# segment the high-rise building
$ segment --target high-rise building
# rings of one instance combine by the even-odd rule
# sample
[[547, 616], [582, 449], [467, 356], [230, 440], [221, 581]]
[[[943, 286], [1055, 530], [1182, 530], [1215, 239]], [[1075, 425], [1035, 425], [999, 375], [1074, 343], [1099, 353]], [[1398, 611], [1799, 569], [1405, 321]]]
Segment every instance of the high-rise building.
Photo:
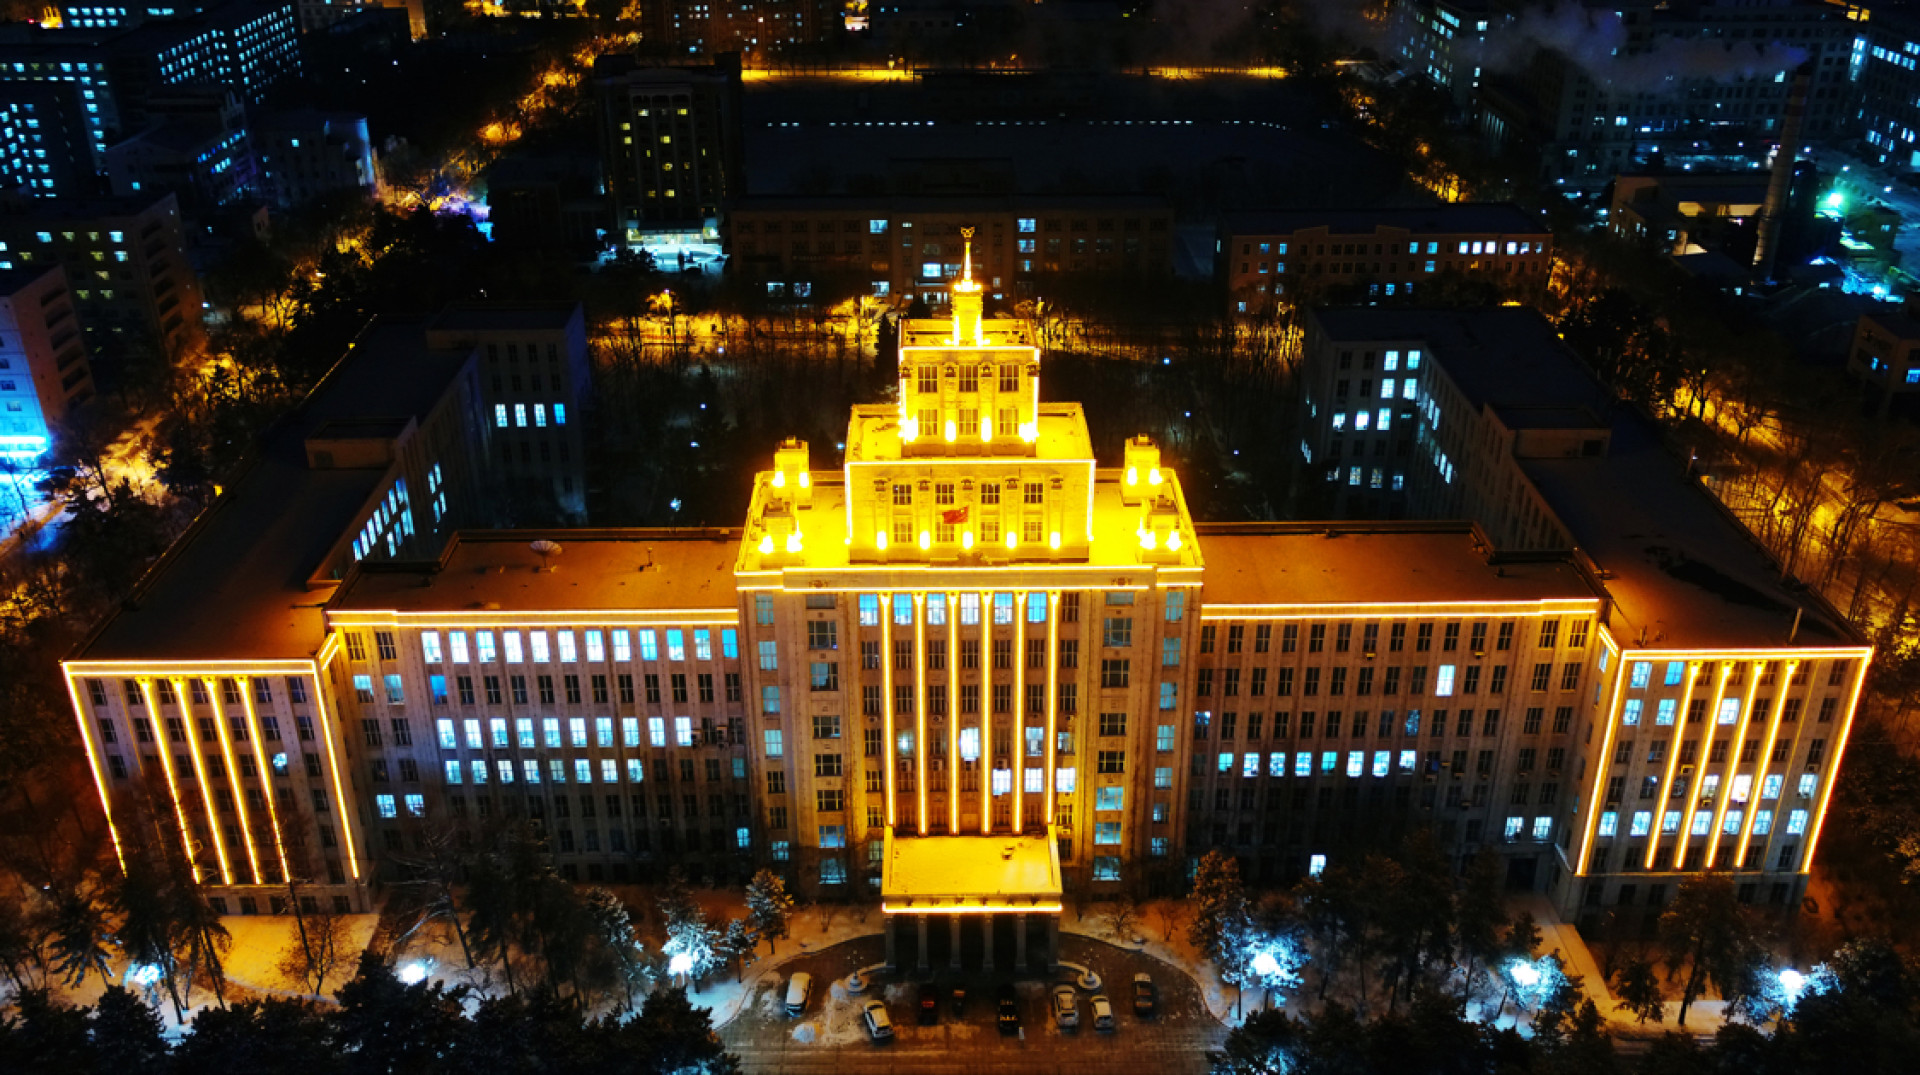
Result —
[[590, 393], [590, 365], [582, 306], [577, 303], [460, 305], [448, 308], [432, 321], [426, 333], [429, 346], [445, 349], [471, 349], [478, 352], [479, 404], [490, 425], [494, 472], [504, 484], [507, 517], [555, 520], [576, 525], [586, 522], [584, 445], [581, 418]]
[[95, 394], [90, 370], [64, 273], [57, 265], [34, 270], [20, 269], [0, 271], [0, 457], [12, 463], [30, 463], [49, 447], [53, 431], [72, 409], [87, 402]]
[[249, 196], [258, 184], [258, 168], [239, 95], [223, 87], [199, 87], [174, 91], [148, 100], [149, 126], [108, 147], [102, 169], [112, 193], [119, 197], [150, 198], [162, 193], [173, 193], [189, 216], [205, 213]]
[[689, 233], [708, 242], [716, 240], [719, 213], [725, 200], [744, 189], [742, 171], [739, 57], [724, 57], [707, 68], [645, 67], [625, 57], [603, 57], [595, 64], [607, 188], [613, 204], [615, 234], [636, 245], [656, 233]]
[[[180, 829], [221, 899], [271, 900], [272, 863], [240, 865], [240, 806], [289, 802], [279, 840], [338, 849], [339, 877], [405, 876], [410, 849], [430, 832], [520, 818], [537, 823], [564, 878], [623, 882], [678, 862], [733, 881], [767, 865], [811, 896], [878, 895], [892, 961], [923, 966], [1010, 931], [1017, 959], [1052, 951], [1063, 894], [1178, 885], [1193, 856], [1220, 847], [1265, 881], [1303, 876], [1422, 826], [1454, 862], [1491, 849], [1514, 886], [1547, 892], [1565, 913], [1630, 904], [1652, 915], [1686, 873], [1724, 868], [1750, 901], [1797, 905], [1871, 652], [1828, 608], [1765, 577], [1729, 528], [1641, 451], [1523, 457], [1517, 465], [1581, 541], [1510, 549], [1473, 523], [1194, 524], [1177, 474], [1144, 437], [1102, 467], [1078, 404], [1041, 401], [1041, 356], [1020, 322], [988, 319], [965, 245], [948, 318], [903, 323], [894, 398], [853, 408], [839, 465], [818, 469], [805, 441], [780, 441], [737, 529], [460, 532], [435, 555], [394, 548], [303, 600], [270, 586], [297, 574], [276, 535], [334, 533], [305, 504], [260, 505], [203, 550], [190, 543], [65, 667], [102, 796], [117, 805], [142, 789]], [[1435, 344], [1351, 344], [1417, 374], [1413, 407], [1443, 408], [1442, 431], [1465, 413], [1450, 379], [1469, 376]], [[273, 546], [211, 594], [186, 567]], [[233, 627], [186, 629], [181, 618], [211, 602], [236, 609]], [[262, 754], [285, 759], [220, 768], [241, 727]], [[302, 710], [279, 709], [286, 675], [300, 681]], [[284, 738], [293, 713], [315, 718], [297, 746]], [[262, 639], [235, 633], [259, 615], [276, 627]], [[1458, 464], [1499, 467], [1489, 449]]]

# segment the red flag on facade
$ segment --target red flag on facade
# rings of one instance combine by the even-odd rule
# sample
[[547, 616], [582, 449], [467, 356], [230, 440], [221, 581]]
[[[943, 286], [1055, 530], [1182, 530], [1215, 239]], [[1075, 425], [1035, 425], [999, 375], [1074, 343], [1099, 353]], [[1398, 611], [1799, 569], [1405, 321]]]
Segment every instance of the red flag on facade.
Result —
[[944, 524], [953, 525], [963, 524], [967, 522], [969, 511], [968, 505], [943, 511], [941, 520]]

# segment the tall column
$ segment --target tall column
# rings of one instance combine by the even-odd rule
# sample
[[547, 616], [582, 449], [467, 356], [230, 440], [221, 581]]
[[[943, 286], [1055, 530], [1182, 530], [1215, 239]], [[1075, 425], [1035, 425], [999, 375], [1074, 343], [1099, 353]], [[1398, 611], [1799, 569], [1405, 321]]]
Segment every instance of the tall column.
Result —
[[898, 915], [888, 914], [885, 918], [884, 929], [886, 965], [891, 970], [897, 969], [896, 926]]
[[922, 974], [930, 971], [930, 964], [928, 948], [928, 916], [924, 914], [916, 915], [918, 949], [916, 962], [917, 968]]
[[1014, 917], [1015, 927], [1016, 955], [1015, 966], [1018, 971], [1023, 972], [1027, 969], [1027, 938], [1028, 919], [1026, 913], [1017, 913]]
[[1050, 970], [1060, 964], [1059, 935], [1060, 913], [1054, 913], [1047, 916], [1047, 931], [1048, 965]]
[[984, 954], [982, 970], [990, 972], [994, 969], [994, 923], [995, 915], [990, 912], [981, 915], [983, 937], [984, 941]]
[[948, 915], [950, 939], [950, 953], [949, 968], [955, 971], [962, 970], [961, 941], [961, 924], [962, 916], [956, 913]]

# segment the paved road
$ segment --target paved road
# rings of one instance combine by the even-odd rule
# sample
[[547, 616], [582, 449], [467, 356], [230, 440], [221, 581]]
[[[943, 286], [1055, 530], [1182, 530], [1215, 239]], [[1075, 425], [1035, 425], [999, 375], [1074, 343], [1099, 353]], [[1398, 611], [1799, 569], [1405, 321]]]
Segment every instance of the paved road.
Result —
[[[1006, 976], [937, 972], [930, 979], [944, 998], [957, 983], [968, 990], [967, 1009], [958, 1019], [943, 1001], [936, 1026], [919, 1026], [914, 1016], [919, 980], [914, 975], [884, 976], [870, 985], [865, 996], [849, 996], [841, 983], [851, 970], [885, 961], [880, 938], [862, 938], [789, 962], [753, 984], [753, 997], [719, 1035], [754, 1075], [849, 1075], [902, 1072], [949, 1075], [1029, 1072], [1044, 1075], [1111, 1075], [1114, 1071], [1205, 1072], [1207, 1052], [1221, 1043], [1226, 1030], [1208, 1014], [1196, 986], [1182, 971], [1151, 957], [1068, 934], [1062, 937], [1062, 959], [1090, 966], [1102, 976], [1119, 1018], [1117, 1031], [1059, 1030], [1048, 1016], [1047, 1003], [1053, 980], [1033, 976], [1014, 983], [1021, 1007], [1023, 1035], [1001, 1035], [996, 1029], [994, 993]], [[857, 1002], [876, 995], [886, 1001], [897, 1028], [896, 1041], [882, 1045], [871, 1044], [859, 1020]], [[780, 1010], [788, 974], [803, 970], [815, 975], [814, 999], [803, 1017], [791, 1020]], [[1159, 989], [1160, 1013], [1147, 1021], [1133, 1016], [1127, 985], [1136, 971], [1149, 972]], [[1091, 1021], [1087, 992], [1079, 991], [1082, 1020]]]

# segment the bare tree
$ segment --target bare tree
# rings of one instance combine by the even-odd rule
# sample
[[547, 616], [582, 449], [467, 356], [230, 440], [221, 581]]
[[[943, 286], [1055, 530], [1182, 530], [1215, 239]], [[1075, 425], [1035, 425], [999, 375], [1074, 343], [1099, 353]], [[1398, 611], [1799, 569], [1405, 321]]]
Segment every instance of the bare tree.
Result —
[[277, 969], [288, 982], [299, 984], [318, 999], [330, 975], [355, 960], [351, 950], [349, 919], [328, 906], [316, 904], [314, 909], [295, 917], [301, 927], [283, 951]]

